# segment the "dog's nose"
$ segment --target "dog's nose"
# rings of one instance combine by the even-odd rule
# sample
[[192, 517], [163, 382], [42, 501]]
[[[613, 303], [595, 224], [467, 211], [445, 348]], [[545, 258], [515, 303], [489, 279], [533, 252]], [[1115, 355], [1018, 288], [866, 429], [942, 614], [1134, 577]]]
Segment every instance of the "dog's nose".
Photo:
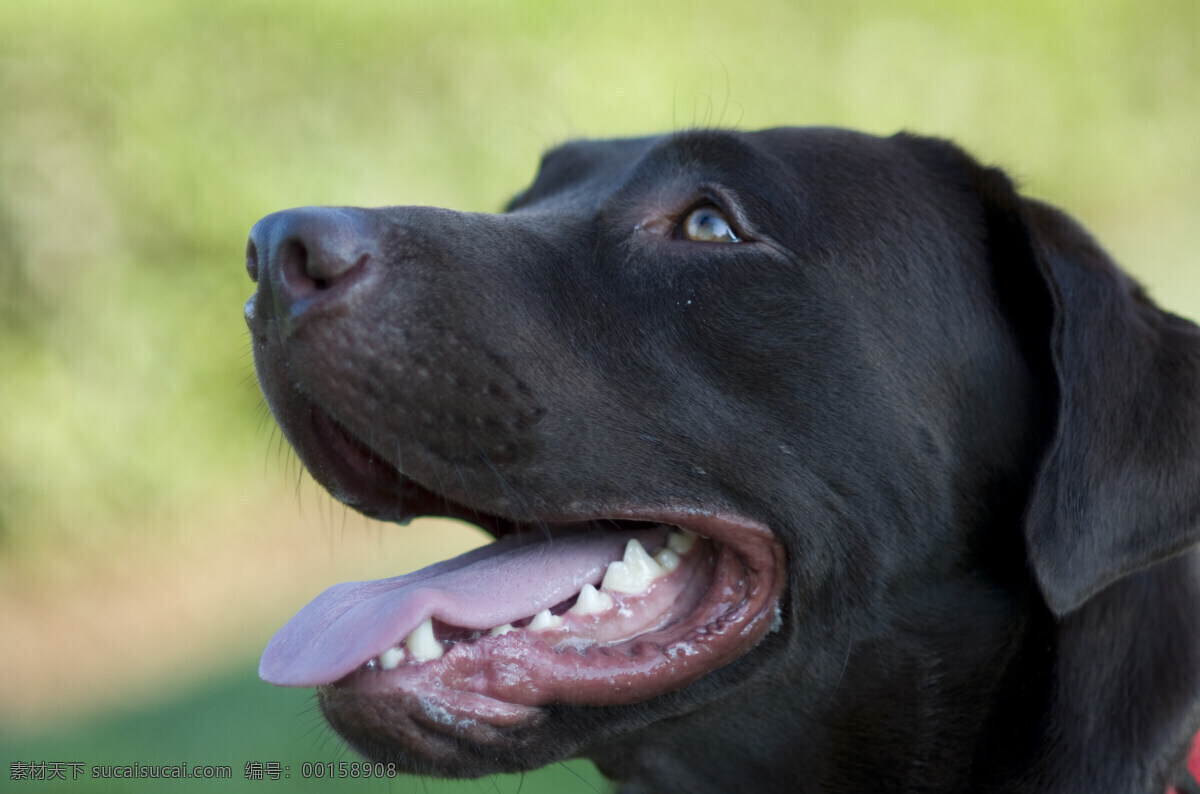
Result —
[[269, 286], [277, 309], [287, 309], [293, 317], [361, 272], [376, 252], [376, 241], [367, 212], [350, 208], [305, 207], [274, 213], [258, 221], [251, 231], [246, 250], [246, 268], [252, 280]]

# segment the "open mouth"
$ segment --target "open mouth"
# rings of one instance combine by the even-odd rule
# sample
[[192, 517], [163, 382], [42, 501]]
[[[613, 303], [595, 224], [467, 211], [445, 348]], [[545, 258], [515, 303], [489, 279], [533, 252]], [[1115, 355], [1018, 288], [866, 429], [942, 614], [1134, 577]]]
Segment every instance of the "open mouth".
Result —
[[523, 721], [534, 708], [553, 703], [600, 706], [633, 703], [681, 688], [746, 653], [777, 623], [784, 562], [782, 549], [767, 528], [749, 519], [692, 506], [621, 507], [593, 516], [559, 516], [528, 522], [485, 513], [451, 501], [405, 476], [319, 408], [314, 408], [303, 448], [309, 463], [339, 498], [369, 513], [403, 521], [421, 515], [444, 515], [471, 521], [497, 537], [493, 543], [413, 573], [380, 581], [344, 583], [330, 588], [305, 607], [271, 639], [259, 665], [262, 679], [281, 686], [323, 687], [366, 694], [399, 693], [432, 704], [452, 721], [480, 721], [499, 727]]

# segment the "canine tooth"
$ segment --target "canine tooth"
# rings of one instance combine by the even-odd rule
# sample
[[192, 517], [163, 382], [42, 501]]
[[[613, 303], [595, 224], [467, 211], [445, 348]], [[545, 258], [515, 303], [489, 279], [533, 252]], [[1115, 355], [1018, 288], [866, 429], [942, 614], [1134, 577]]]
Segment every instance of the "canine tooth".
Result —
[[649, 556], [640, 542], [636, 539], [630, 539], [626, 545], [623, 560], [610, 563], [601, 586], [608, 590], [630, 594], [639, 594], [645, 591], [655, 578], [663, 575], [663, 569]]
[[563, 617], [553, 615], [547, 608], [537, 614], [529, 624], [528, 628], [533, 631], [541, 631], [561, 626], [564, 622]]
[[405, 650], [400, 647], [394, 647], [381, 654], [378, 658], [378, 662], [380, 667], [385, 670], [395, 669], [405, 657]]
[[653, 559], [663, 569], [664, 573], [669, 573], [676, 569], [681, 561], [680, 555], [670, 548], [664, 547], [655, 552]]
[[600, 592], [592, 584], [585, 584], [581, 590], [576, 602], [569, 611], [573, 614], [580, 615], [590, 615], [605, 611], [613, 606], [613, 598], [607, 593]]
[[408, 650], [418, 662], [422, 662], [440, 659], [444, 653], [444, 649], [434, 636], [431, 617], [427, 619], [406, 638], [405, 643]]
[[679, 530], [670, 532], [667, 542], [667, 548], [681, 556], [687, 553], [693, 546], [697, 538], [696, 534], [686, 530]]
[[515, 630], [514, 626], [510, 623], [506, 623], [501, 626], [498, 626], [490, 630], [489, 634], [492, 636], [501, 636]]

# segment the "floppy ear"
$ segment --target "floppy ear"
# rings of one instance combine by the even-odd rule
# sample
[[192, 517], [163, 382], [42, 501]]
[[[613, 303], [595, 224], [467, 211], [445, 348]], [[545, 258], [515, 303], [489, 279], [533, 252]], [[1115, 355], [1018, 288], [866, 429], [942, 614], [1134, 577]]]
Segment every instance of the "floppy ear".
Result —
[[1038, 202], [1017, 199], [1017, 225], [1025, 239], [1016, 243], [1032, 260], [1049, 293], [1049, 365], [1058, 391], [1052, 438], [1032, 490], [1025, 529], [1028, 558], [1047, 605], [1059, 616], [1069, 613], [1112, 582], [1200, 543], [1200, 328], [1155, 306], [1138, 286], [1113, 263], [1080, 225], [1058, 210]]

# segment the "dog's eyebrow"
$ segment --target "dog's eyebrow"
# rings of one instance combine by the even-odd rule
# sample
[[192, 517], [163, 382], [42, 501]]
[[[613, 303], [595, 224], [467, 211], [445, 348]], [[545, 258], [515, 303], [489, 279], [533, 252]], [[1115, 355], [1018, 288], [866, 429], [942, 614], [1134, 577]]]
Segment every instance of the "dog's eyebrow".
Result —
[[714, 130], [710, 131], [682, 131], [661, 138], [642, 160], [647, 161], [660, 157], [666, 159], [659, 164], [688, 170], [701, 169], [728, 173], [732, 178], [761, 158], [761, 153], [743, 136], [733, 131]]
[[693, 185], [710, 184], [721, 185], [737, 191], [740, 186], [766, 185], [776, 181], [769, 168], [771, 158], [744, 136], [732, 131], [718, 130], [685, 130], [660, 137], [632, 164], [620, 186], [621, 190], [635, 191], [650, 184], [676, 178]]
[[741, 135], [726, 130], [684, 130], [661, 136], [633, 139], [572, 141], [550, 149], [543, 155], [533, 183], [510, 200], [504, 210], [510, 212], [554, 195], [586, 190], [591, 197], [638, 187], [674, 174], [719, 183], [734, 184], [762, 179], [762, 154]]
[[533, 183], [510, 200], [505, 208], [505, 212], [515, 210], [541, 199], [566, 190], [607, 181], [614, 184], [657, 138], [650, 137], [641, 139], [571, 141], [550, 149], [543, 154]]

